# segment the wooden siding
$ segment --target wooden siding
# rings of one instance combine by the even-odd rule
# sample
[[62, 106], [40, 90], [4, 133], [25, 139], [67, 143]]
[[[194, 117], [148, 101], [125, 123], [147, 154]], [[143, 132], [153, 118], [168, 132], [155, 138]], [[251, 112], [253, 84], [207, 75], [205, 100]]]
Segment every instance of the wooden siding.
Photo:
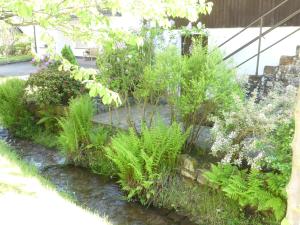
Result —
[[[209, 28], [217, 28], [244, 27], [263, 14], [282, 2], [284, 0], [211, 0], [214, 4], [214, 6], [211, 15], [207, 16], [200, 17], [200, 21], [205, 24]], [[277, 23], [298, 9], [300, 9], [300, 0], [289, 0], [288, 2], [275, 11], [269, 15], [264, 19], [264, 26], [271, 26]], [[283, 25], [285, 26], [300, 26], [300, 14], [291, 19]], [[175, 24], [179, 26], [186, 25], [188, 23], [186, 20], [178, 19]], [[253, 25], [258, 26], [259, 24]]]

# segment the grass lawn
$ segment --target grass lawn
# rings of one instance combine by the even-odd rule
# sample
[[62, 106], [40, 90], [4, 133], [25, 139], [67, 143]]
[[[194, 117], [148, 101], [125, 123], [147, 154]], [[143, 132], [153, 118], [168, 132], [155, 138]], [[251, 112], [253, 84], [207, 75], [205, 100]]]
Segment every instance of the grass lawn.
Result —
[[20, 55], [16, 56], [0, 56], [0, 64], [12, 63], [17, 62], [28, 61], [32, 59], [32, 55]]
[[1, 215], [0, 220], [0, 224], [11, 225], [60, 225], [64, 224], [81, 225], [85, 224], [92, 225], [110, 225], [106, 218], [101, 218], [97, 215], [76, 205], [69, 199], [56, 192], [49, 182], [39, 176], [35, 168], [20, 160], [11, 150], [7, 145], [0, 141], [0, 209]]

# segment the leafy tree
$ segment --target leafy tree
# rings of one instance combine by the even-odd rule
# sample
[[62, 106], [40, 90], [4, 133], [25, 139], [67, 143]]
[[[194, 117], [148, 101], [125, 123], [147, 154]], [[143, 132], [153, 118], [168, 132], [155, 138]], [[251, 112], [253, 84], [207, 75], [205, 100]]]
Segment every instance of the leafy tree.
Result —
[[[141, 21], [149, 21], [161, 27], [168, 27], [172, 24], [169, 18], [174, 17], [186, 18], [193, 22], [198, 19], [199, 14], [209, 14], [212, 8], [212, 3], [205, 0], [198, 1], [192, 0], [185, 1], [175, 0], [154, 1], [150, 3], [146, 1], [138, 0], [117, 1], [111, 0], [96, 0], [94, 1], [84, 0], [22, 0], [10, 1], [0, 0], [0, 21], [16, 26], [29, 25], [38, 25], [44, 28], [53, 28], [61, 31], [70, 37], [86, 41], [94, 41], [98, 43], [102, 41], [109, 31], [108, 27], [109, 23], [108, 18], [104, 15], [104, 11], [110, 10], [114, 15], [117, 11], [122, 14], [131, 14]], [[72, 71], [73, 76], [80, 81], [85, 81], [90, 80], [87, 85], [90, 90], [90, 96], [100, 95], [104, 103], [109, 104], [113, 101], [120, 105], [120, 98], [116, 93], [111, 91], [94, 79], [96, 72], [91, 69], [87, 70], [71, 64], [67, 60], [63, 60], [63, 65], [60, 69], [67, 71]], [[121, 37], [126, 37], [123, 32], [119, 32]]]

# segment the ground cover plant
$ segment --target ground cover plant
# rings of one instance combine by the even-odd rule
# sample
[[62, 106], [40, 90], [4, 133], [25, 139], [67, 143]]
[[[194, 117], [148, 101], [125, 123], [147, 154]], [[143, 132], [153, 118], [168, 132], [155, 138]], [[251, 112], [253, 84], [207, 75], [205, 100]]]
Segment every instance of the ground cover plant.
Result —
[[208, 225], [206, 224], [215, 225], [276, 225], [278, 224], [272, 217], [265, 217], [261, 214], [243, 211], [237, 203], [236, 200], [229, 198], [224, 193], [219, 190], [213, 189], [206, 185], [196, 185], [188, 179], [183, 178], [177, 174], [168, 174], [167, 176], [163, 176], [156, 186], [155, 193], [152, 199], [152, 203], [156, 206], [170, 209], [174, 209], [180, 214], [186, 215], [192, 220], [201, 225]]

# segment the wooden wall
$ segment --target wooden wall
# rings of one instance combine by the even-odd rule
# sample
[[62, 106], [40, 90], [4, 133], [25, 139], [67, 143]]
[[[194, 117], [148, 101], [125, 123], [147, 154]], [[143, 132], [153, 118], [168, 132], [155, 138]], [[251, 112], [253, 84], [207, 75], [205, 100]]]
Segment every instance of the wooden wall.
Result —
[[[244, 27], [257, 18], [274, 7], [282, 2], [284, 0], [209, 0], [215, 3], [211, 14], [207, 16], [200, 17], [200, 21], [205, 24], [209, 28], [217, 28]], [[288, 2], [275, 11], [265, 18], [264, 22], [264, 26], [271, 26], [277, 23], [298, 9], [300, 9], [300, 0], [289, 0]], [[300, 26], [300, 14], [291, 19], [283, 25], [285, 26]], [[180, 26], [188, 23], [187, 21], [179, 19], [180, 20], [176, 20], [176, 25]], [[259, 24], [254, 25], [258, 26]]]

